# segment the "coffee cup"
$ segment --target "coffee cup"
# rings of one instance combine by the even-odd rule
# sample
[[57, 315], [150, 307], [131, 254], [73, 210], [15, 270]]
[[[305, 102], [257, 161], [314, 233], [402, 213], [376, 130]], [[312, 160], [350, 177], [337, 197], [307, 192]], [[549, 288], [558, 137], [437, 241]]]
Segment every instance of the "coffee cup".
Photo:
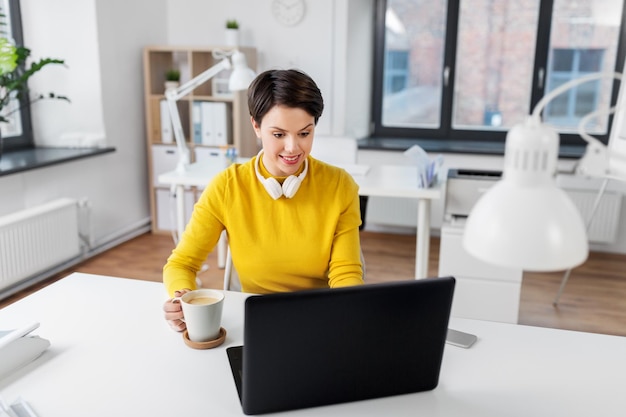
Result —
[[224, 298], [224, 292], [210, 289], [198, 289], [184, 294], [180, 299], [186, 325], [189, 340], [201, 343], [211, 341], [217, 339], [220, 335], [221, 320]]

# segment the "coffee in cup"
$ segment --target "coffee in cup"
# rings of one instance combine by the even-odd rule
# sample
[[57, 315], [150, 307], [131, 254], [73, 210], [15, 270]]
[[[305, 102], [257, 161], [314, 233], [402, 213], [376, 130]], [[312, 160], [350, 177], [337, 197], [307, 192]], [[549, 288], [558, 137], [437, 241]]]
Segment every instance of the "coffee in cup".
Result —
[[219, 298], [211, 297], [195, 297], [197, 298], [193, 298], [188, 301], [189, 304], [200, 305], [213, 304], [221, 300], [217, 299]]

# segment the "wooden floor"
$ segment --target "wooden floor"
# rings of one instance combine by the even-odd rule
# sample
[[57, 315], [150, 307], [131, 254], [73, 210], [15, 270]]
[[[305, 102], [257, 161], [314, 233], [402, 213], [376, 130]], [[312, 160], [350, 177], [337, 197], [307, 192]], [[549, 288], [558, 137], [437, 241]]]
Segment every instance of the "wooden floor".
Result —
[[[519, 324], [575, 330], [626, 336], [626, 264], [626, 255], [591, 253], [588, 261], [582, 266], [574, 270], [557, 307], [552, 304], [562, 278], [562, 273], [525, 273], [522, 286]], [[174, 246], [171, 236], [148, 233], [123, 244], [85, 262], [37, 286], [33, 290], [40, 288], [75, 271], [161, 282], [161, 268]], [[367, 283], [411, 279], [414, 273], [415, 235], [403, 235], [368, 232], [363, 231], [360, 236], [367, 269]], [[208, 269], [199, 275], [205, 287], [221, 288], [223, 271], [217, 267], [216, 254], [212, 253], [208, 259]], [[437, 276], [438, 268], [439, 238], [432, 238], [429, 267], [429, 276]], [[33, 291], [28, 291], [0, 301], [0, 307], [15, 301]]]

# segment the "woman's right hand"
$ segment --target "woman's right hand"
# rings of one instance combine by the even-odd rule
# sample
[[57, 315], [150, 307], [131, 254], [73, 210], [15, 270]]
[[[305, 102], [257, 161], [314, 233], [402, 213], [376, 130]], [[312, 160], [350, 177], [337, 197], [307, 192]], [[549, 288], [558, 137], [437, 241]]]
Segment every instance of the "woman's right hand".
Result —
[[191, 290], [187, 289], [183, 289], [175, 292], [174, 297], [168, 300], [164, 303], [163, 307], [165, 318], [169, 325], [172, 329], [178, 332], [182, 332], [186, 329], [186, 325], [184, 321], [184, 318], [181, 304], [177, 297], [180, 297]]

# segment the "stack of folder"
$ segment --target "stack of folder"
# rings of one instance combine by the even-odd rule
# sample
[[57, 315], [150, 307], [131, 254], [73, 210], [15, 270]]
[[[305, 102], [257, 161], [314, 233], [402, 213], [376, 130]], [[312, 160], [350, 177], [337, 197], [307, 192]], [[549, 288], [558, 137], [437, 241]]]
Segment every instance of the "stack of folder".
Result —
[[230, 133], [227, 103], [221, 102], [195, 101], [193, 104], [192, 114], [193, 128], [193, 143], [209, 146], [224, 146], [229, 144]]

